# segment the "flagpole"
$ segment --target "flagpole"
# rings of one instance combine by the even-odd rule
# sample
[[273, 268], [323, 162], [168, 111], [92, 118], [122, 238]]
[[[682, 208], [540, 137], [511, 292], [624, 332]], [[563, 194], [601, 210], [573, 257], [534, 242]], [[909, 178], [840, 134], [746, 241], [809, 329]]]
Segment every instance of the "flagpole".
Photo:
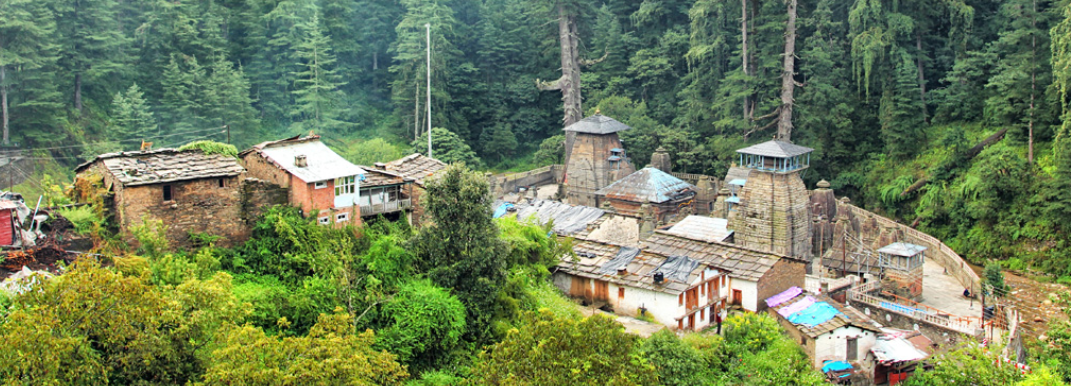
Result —
[[428, 137], [428, 157], [432, 159], [432, 135], [431, 128], [432, 130], [431, 113], [431, 71], [430, 67], [431, 63], [430, 59], [431, 57], [430, 23], [425, 24], [426, 29], [427, 61], [426, 65], [427, 71], [427, 99], [426, 103], [427, 107]]

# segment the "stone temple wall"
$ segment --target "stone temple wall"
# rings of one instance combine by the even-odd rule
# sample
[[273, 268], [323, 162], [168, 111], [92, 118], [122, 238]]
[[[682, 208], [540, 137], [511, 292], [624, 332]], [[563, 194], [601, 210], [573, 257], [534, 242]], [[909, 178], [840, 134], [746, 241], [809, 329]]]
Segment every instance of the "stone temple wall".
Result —
[[802, 180], [797, 172], [783, 173], [773, 173], [752, 170], [746, 183], [739, 195], [740, 205], [730, 212], [729, 226], [735, 233], [735, 242], [744, 246], [811, 261], [811, 218], [809, 194]]

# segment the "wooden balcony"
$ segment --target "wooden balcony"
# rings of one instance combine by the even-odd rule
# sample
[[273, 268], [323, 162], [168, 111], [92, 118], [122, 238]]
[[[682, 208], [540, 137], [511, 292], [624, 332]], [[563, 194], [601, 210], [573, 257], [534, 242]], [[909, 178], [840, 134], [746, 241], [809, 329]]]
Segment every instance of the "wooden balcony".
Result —
[[411, 209], [412, 207], [412, 199], [401, 199], [403, 200], [398, 200], [368, 205], [360, 205], [360, 213], [361, 217], [365, 217]]

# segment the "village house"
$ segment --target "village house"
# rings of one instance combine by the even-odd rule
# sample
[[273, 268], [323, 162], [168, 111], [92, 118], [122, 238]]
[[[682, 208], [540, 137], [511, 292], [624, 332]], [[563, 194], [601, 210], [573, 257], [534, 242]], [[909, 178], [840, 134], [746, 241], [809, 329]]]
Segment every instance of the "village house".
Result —
[[870, 374], [875, 385], [895, 385], [907, 379], [917, 371], [934, 352], [932, 341], [918, 331], [901, 331], [886, 329], [886, 333], [879, 337], [867, 355], [865, 362], [874, 373]]
[[783, 292], [765, 299], [768, 311], [782, 326], [791, 338], [800, 345], [812, 360], [815, 368], [822, 368], [827, 361], [855, 363], [854, 368], [867, 356], [881, 332], [880, 327], [862, 313], [850, 307], [845, 306], [824, 295], [813, 295], [805, 293], [800, 287], [791, 287]]
[[414, 180], [386, 170], [359, 166], [366, 171], [365, 177], [360, 183], [359, 195], [360, 215], [366, 217], [383, 215], [388, 216], [401, 213], [411, 209], [414, 204], [412, 198], [414, 187]]
[[636, 316], [642, 314], [649, 315], [661, 324], [683, 330], [700, 330], [716, 323], [716, 315], [721, 314], [726, 305], [729, 280], [726, 272], [696, 259], [683, 256], [667, 256], [630, 247], [588, 240], [577, 240], [573, 247], [577, 258], [565, 257], [555, 269], [553, 280], [556, 286], [573, 297], [582, 298], [589, 304], [596, 306], [609, 306], [616, 314]]
[[385, 163], [376, 163], [376, 168], [388, 171], [405, 179], [414, 181], [409, 185], [407, 194], [411, 204], [410, 223], [419, 226], [422, 222], [424, 211], [421, 200], [426, 180], [449, 165], [439, 160], [415, 153], [399, 159]]
[[286, 139], [262, 143], [240, 153], [239, 157], [251, 176], [289, 189], [289, 204], [300, 209], [305, 216], [315, 215], [319, 224], [340, 226], [360, 224], [360, 214], [359, 195], [361, 180], [365, 178], [366, 171], [344, 159], [321, 142], [319, 136], [312, 135], [304, 137], [297, 136]]
[[77, 179], [99, 179], [103, 189], [111, 194], [109, 211], [127, 241], [134, 241], [129, 229], [149, 221], [160, 221], [167, 226], [167, 238], [175, 245], [184, 245], [190, 242], [190, 233], [197, 233], [223, 237], [217, 244], [231, 245], [244, 239], [249, 234], [242, 215], [240, 180], [245, 170], [234, 157], [217, 154], [206, 154], [199, 150], [180, 151], [173, 149], [102, 154], [76, 168]]

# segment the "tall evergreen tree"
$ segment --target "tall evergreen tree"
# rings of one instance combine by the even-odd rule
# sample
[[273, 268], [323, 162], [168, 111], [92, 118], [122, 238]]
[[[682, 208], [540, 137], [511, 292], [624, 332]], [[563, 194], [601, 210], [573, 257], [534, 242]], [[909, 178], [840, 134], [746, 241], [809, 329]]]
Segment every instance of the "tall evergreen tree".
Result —
[[66, 83], [72, 92], [73, 107], [81, 113], [83, 107], [83, 89], [87, 84], [105, 89], [107, 83], [101, 81], [106, 76], [121, 71], [127, 60], [127, 39], [121, 32], [117, 19], [118, 3], [114, 0], [57, 0], [53, 2], [56, 19], [63, 21], [58, 24], [60, 51], [59, 64], [65, 74], [69, 74]]
[[10, 142], [10, 128], [11, 114], [15, 110], [11, 105], [11, 100], [20, 100], [24, 103], [33, 104], [33, 98], [12, 98], [11, 91], [17, 84], [18, 79], [30, 72], [51, 68], [56, 60], [56, 47], [53, 42], [55, 29], [55, 24], [52, 13], [42, 2], [31, 0], [12, 0], [0, 3], [0, 116], [2, 116], [2, 143], [7, 146]]
[[117, 92], [112, 103], [112, 115], [113, 121], [111, 129], [108, 134], [109, 138], [116, 141], [150, 138], [158, 134], [157, 130], [158, 126], [141, 90], [136, 83], [129, 87], [126, 92]]
[[345, 83], [340, 80], [335, 67], [336, 61], [331, 49], [330, 37], [324, 36], [318, 12], [303, 28], [306, 34], [302, 42], [296, 46], [295, 56], [300, 60], [301, 70], [294, 73], [296, 79], [293, 92], [296, 104], [290, 114], [296, 120], [291, 126], [292, 131], [302, 132], [312, 130], [321, 131], [346, 129], [347, 124], [339, 119], [339, 106], [344, 95], [339, 88]]

